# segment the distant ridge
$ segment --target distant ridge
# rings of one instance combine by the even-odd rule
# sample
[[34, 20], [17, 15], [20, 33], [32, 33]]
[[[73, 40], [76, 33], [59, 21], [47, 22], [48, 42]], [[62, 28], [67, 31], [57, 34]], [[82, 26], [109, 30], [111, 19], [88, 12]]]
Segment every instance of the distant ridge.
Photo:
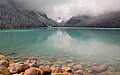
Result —
[[65, 27], [94, 27], [109, 28], [120, 28], [120, 12], [110, 12], [112, 13], [104, 14], [99, 16], [91, 17], [85, 15], [81, 16], [76, 16], [71, 18], [65, 25]]

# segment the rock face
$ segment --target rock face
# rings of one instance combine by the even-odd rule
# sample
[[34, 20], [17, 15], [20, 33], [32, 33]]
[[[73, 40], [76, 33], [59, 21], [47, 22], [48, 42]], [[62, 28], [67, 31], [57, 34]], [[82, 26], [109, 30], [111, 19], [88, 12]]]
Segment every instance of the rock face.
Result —
[[69, 20], [65, 26], [66, 27], [101, 27], [110, 28], [115, 27], [113, 28], [117, 27], [115, 28], [120, 27], [120, 12], [112, 12], [110, 13], [98, 16], [93, 17], [85, 16], [86, 15], [82, 16], [79, 16], [73, 17]]
[[82, 16], [77, 16], [73, 17], [67, 22], [65, 26], [72, 27], [76, 26], [80, 23], [84, 23], [92, 17], [89, 17], [85, 15]]
[[0, 0], [0, 28], [20, 28], [35, 27], [44, 27], [57, 25], [58, 23], [54, 21], [53, 20], [48, 18], [46, 14], [42, 13], [40, 13], [33, 11], [27, 10], [23, 8], [17, 3], [13, 0]]

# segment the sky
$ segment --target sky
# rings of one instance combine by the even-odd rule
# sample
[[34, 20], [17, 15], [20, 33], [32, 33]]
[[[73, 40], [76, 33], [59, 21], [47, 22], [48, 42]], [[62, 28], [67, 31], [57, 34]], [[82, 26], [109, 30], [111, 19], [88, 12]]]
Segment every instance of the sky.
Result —
[[23, 6], [28, 9], [37, 11], [46, 13], [48, 17], [54, 19], [54, 20], [60, 18], [67, 20], [74, 16], [81, 15], [87, 15], [85, 14], [95, 16], [100, 15], [106, 13], [118, 11], [120, 11], [120, 0], [17, 0], [17, 2], [18, 2]]

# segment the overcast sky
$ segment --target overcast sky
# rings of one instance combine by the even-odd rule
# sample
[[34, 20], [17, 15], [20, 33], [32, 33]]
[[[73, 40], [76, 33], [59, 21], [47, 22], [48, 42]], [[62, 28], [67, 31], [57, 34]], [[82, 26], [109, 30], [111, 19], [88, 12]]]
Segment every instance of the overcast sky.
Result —
[[72, 16], [84, 14], [98, 15], [101, 14], [108, 12], [115, 11], [119, 11], [120, 9], [120, 0], [16, 0], [23, 5], [23, 6], [28, 7], [33, 10], [45, 12], [48, 16], [49, 17], [55, 19], [59, 18], [59, 17], [61, 18], [68, 19], [72, 17]]

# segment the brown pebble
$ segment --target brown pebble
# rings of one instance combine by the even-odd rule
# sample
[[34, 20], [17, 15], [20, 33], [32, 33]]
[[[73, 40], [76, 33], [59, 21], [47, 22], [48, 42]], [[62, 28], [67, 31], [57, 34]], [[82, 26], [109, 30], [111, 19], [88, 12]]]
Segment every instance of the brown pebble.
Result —
[[54, 74], [55, 73], [62, 73], [63, 72], [62, 68], [59, 67], [55, 68]]
[[0, 60], [6, 59], [7, 58], [3, 55], [0, 55]]
[[11, 75], [9, 70], [5, 67], [0, 67], [0, 74], [5, 75]]
[[74, 65], [72, 69], [75, 71], [82, 69], [84, 68], [80, 65]]
[[54, 73], [51, 75], [70, 75], [67, 73]]
[[36, 60], [28, 60], [23, 64], [27, 64], [31, 67], [37, 67], [38, 69], [38, 65]]
[[94, 71], [99, 72], [97, 73], [101, 72], [101, 69], [100, 68], [96, 66], [92, 66], [91, 69]]
[[0, 62], [0, 66], [2, 66], [8, 68], [9, 66], [9, 62], [6, 60], [1, 60]]
[[24, 74], [27, 75], [42, 75], [40, 69], [32, 67], [32, 68], [27, 69]]
[[47, 66], [41, 66], [40, 68], [42, 71], [42, 75], [51, 75], [52, 70]]
[[25, 70], [30, 68], [29, 65], [25, 64], [16, 63], [11, 65], [10, 64], [10, 68], [9, 66], [8, 68], [12, 74], [19, 73], [20, 72], [24, 72]]
[[64, 67], [63, 70], [70, 73], [72, 72], [72, 68], [68, 67]]

